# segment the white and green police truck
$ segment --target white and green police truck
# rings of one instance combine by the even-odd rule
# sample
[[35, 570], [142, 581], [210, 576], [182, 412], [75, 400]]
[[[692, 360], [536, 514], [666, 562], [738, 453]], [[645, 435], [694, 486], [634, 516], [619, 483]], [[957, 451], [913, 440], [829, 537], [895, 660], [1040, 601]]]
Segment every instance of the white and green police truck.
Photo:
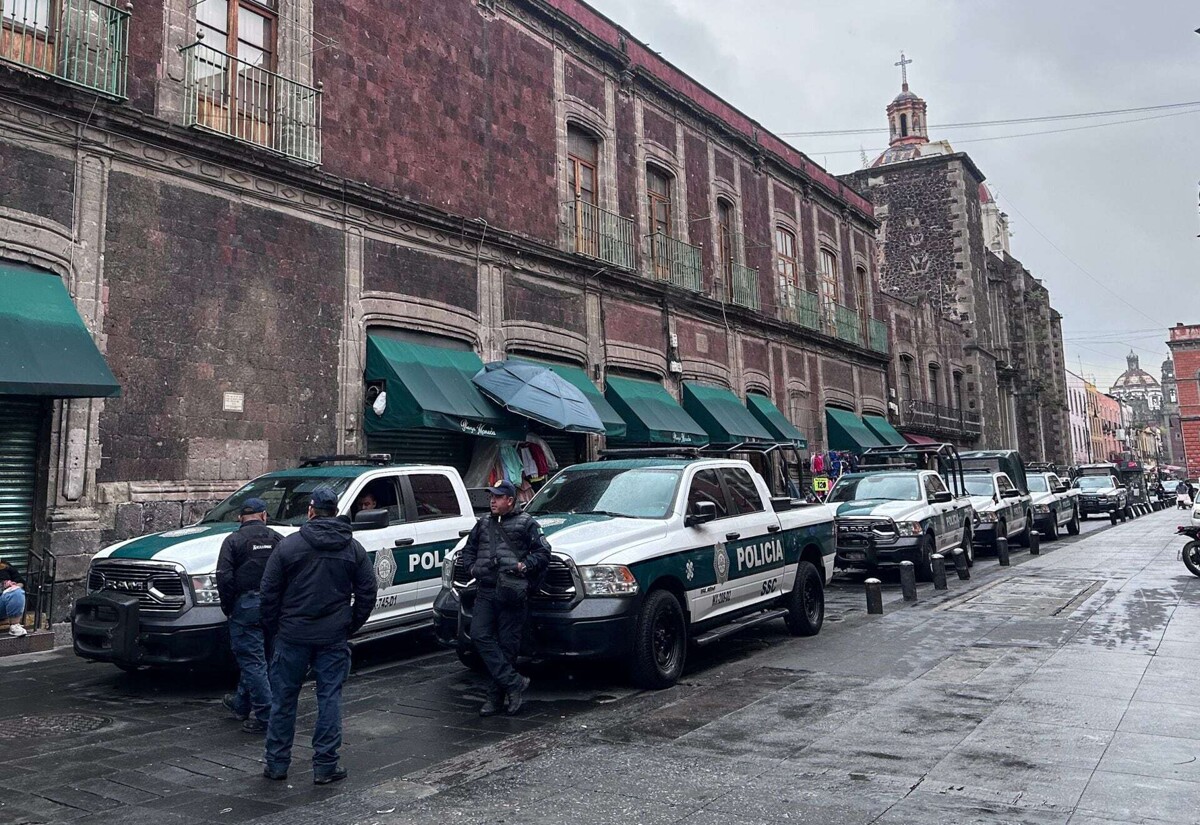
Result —
[[1080, 534], [1080, 517], [1078, 501], [1080, 490], [1068, 486], [1056, 473], [1048, 471], [1028, 473], [1027, 479], [1032, 501], [1035, 522], [1040, 533], [1049, 539], [1056, 539], [1062, 530], [1073, 536]]
[[[301, 467], [269, 473], [252, 480], [191, 526], [130, 539], [101, 550], [91, 562], [87, 579], [88, 595], [77, 600], [72, 617], [74, 650], [82, 658], [110, 662], [122, 668], [222, 665], [230, 660], [226, 622], [219, 603], [214, 576], [221, 543], [237, 526], [241, 502], [254, 496], [267, 502], [268, 525], [286, 536], [304, 524], [312, 491], [323, 484], [339, 495], [339, 516], [352, 520], [355, 537], [369, 553], [380, 584], [375, 609], [359, 636], [385, 635], [429, 627], [433, 600], [440, 587], [442, 558], [475, 523], [466, 488], [455, 468], [439, 466], [391, 465], [386, 457], [334, 456], [308, 460]], [[357, 506], [368, 492], [375, 502], [374, 510]]]
[[836, 565], [839, 569], [872, 571], [899, 565], [902, 561], [912, 561], [918, 580], [932, 580], [932, 555], [962, 548], [969, 564], [973, 564], [974, 511], [966, 491], [961, 464], [953, 445], [944, 444], [865, 449], [859, 471], [841, 475], [826, 499], [834, 510], [836, 522]]
[[[704, 645], [749, 626], [781, 618], [794, 635], [816, 635], [824, 619], [824, 585], [833, 571], [832, 519], [827, 507], [772, 497], [765, 481], [748, 462], [726, 458], [642, 457], [584, 463], [561, 470], [536, 496], [524, 510], [536, 518], [552, 548], [552, 562], [529, 604], [530, 619], [522, 652], [536, 659], [609, 659], [626, 664], [636, 685], [660, 689], [674, 684], [683, 673], [689, 644]], [[454, 552], [443, 563], [443, 587], [435, 603], [437, 636], [456, 650], [467, 666], [479, 666], [468, 635], [476, 585]]]

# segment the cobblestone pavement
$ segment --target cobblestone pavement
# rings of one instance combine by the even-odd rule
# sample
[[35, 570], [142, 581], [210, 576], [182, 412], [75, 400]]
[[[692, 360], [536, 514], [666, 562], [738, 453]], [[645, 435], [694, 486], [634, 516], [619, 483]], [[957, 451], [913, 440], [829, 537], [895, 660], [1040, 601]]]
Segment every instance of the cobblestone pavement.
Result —
[[[609, 669], [537, 669], [529, 713], [517, 719], [476, 717], [481, 684], [428, 639], [375, 645], [356, 654], [355, 674], [347, 686], [345, 762], [352, 778], [336, 787], [314, 788], [300, 770], [307, 752], [299, 748], [289, 783], [268, 783], [259, 777], [261, 744], [224, 716], [218, 699], [227, 686], [220, 677], [130, 675], [56, 651], [0, 663], [0, 766], [5, 775], [0, 822], [259, 823], [682, 823], [1200, 822], [1200, 714], [1191, 698], [1200, 686], [1200, 584], [1177, 559], [1176, 514], [1165, 511], [1115, 527], [1088, 521], [1083, 537], [1044, 544], [1042, 557], [1015, 552], [1011, 569], [980, 558], [968, 583], [953, 578], [946, 594], [921, 585], [919, 603], [905, 606], [894, 581], [887, 581], [885, 616], [865, 616], [860, 576], [839, 576], [828, 590], [828, 624], [818, 638], [796, 640], [769, 624], [694, 655], [685, 682], [665, 692], [634, 693]], [[312, 724], [311, 695], [304, 697], [301, 725]]]

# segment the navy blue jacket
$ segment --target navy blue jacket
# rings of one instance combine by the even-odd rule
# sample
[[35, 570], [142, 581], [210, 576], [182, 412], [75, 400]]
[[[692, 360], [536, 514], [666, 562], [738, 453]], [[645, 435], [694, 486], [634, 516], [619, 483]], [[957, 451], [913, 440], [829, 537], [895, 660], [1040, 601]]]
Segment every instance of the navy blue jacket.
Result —
[[336, 518], [317, 518], [308, 522], [297, 533], [284, 537], [268, 560], [261, 584], [261, 614], [264, 630], [293, 643], [324, 645], [343, 643], [366, 622], [375, 604], [377, 587], [375, 571], [362, 545], [352, 538], [351, 524]]
[[239, 529], [225, 538], [220, 550], [215, 577], [222, 609], [226, 616], [230, 616], [241, 594], [258, 591], [267, 561], [276, 546], [284, 538], [259, 520], [251, 520], [240, 525]]
[[551, 549], [540, 526], [532, 516], [522, 512], [501, 516], [485, 515], [479, 519], [469, 535], [462, 551], [463, 563], [481, 588], [494, 588], [497, 583], [498, 571], [513, 571], [519, 562], [526, 565], [525, 577], [536, 585], [551, 560]]

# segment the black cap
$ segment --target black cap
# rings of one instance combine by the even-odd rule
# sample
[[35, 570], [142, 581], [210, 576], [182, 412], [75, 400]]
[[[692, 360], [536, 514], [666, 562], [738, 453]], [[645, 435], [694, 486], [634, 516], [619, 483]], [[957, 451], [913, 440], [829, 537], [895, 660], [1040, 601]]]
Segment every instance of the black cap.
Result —
[[240, 515], [245, 516], [266, 512], [267, 508], [266, 502], [260, 498], [254, 497], [245, 500], [240, 509]]
[[333, 511], [337, 510], [338, 500], [337, 494], [330, 487], [322, 485], [314, 489], [311, 497], [310, 504], [314, 509], [321, 511]]
[[487, 490], [490, 494], [498, 496], [516, 497], [516, 489], [512, 482], [506, 480], [502, 480], [495, 485], [487, 488]]

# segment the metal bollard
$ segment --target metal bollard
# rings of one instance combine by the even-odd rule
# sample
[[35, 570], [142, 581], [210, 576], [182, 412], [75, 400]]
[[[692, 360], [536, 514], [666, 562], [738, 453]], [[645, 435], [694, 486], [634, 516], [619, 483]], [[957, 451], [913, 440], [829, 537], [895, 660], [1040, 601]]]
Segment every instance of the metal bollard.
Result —
[[996, 550], [998, 561], [1000, 566], [1010, 566], [1010, 552], [1008, 542], [1006, 538], [1002, 537], [996, 540]]
[[912, 562], [903, 560], [900, 564], [900, 579], [903, 597], [904, 601], [917, 601], [916, 589], [915, 568]]
[[881, 585], [881, 581], [876, 578], [868, 578], [865, 582], [865, 588], [868, 614], [878, 615], [883, 613], [883, 607]]
[[1029, 548], [1030, 554], [1035, 556], [1040, 554], [1040, 543], [1041, 535], [1039, 531], [1034, 530], [1030, 532]]
[[959, 579], [966, 580], [970, 580], [970, 571], [967, 565], [967, 561], [965, 553], [962, 548], [955, 548], [952, 552], [953, 563]]
[[945, 566], [945, 559], [943, 555], [939, 553], [931, 555], [931, 560], [933, 579], [935, 590], [944, 590], [948, 589]]

